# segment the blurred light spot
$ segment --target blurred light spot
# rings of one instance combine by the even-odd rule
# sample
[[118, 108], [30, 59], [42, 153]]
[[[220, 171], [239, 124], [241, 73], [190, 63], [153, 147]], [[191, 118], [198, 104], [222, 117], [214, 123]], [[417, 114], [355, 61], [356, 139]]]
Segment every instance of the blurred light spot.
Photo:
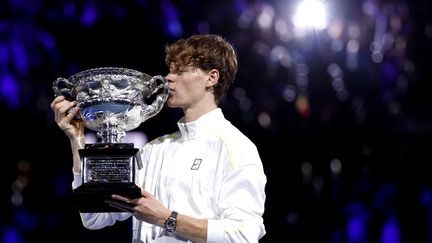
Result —
[[347, 214], [348, 214], [346, 227], [347, 233], [347, 242], [351, 243], [360, 242], [369, 242], [369, 235], [367, 222], [370, 216], [370, 213], [367, 207], [363, 203], [355, 202], [351, 202], [347, 208]]
[[270, 51], [270, 47], [266, 44], [262, 42], [258, 41], [256, 42], [255, 42], [253, 47], [254, 49], [254, 51], [263, 56], [268, 56], [268, 54]]
[[283, 92], [283, 96], [284, 100], [288, 101], [289, 102], [293, 102], [295, 100], [296, 96], [296, 92], [294, 86], [290, 85], [287, 85], [284, 90]]
[[308, 98], [304, 95], [298, 95], [296, 102], [296, 108], [299, 113], [301, 117], [306, 118], [307, 118], [310, 116], [311, 110]]
[[335, 78], [334, 80], [333, 78], [332, 85], [335, 91], [340, 91], [344, 90], [344, 81], [343, 83], [342, 79], [338, 78]]
[[275, 30], [278, 35], [280, 40], [285, 43], [289, 42], [292, 38], [292, 35], [289, 29], [287, 22], [281, 19], [277, 19], [275, 23]]
[[292, 212], [288, 213], [288, 214], [286, 218], [288, 224], [294, 225], [298, 223], [298, 216], [297, 212]]
[[286, 67], [290, 67], [291, 65], [291, 57], [288, 53], [287, 49], [285, 47], [278, 45], [271, 50], [270, 54], [270, 58], [275, 61], [278, 61], [282, 66]]
[[347, 233], [348, 241], [349, 243], [364, 242], [369, 242], [368, 239], [368, 231], [366, 225], [365, 218], [362, 216], [354, 216], [350, 218], [349, 219], [347, 223]]
[[366, 120], [366, 115], [367, 117], [366, 110], [364, 103], [364, 99], [360, 96], [356, 96], [353, 98], [352, 105], [352, 109], [354, 113], [354, 117], [357, 122], [362, 123]]
[[[54, 37], [44, 32], [42, 32], [38, 34], [40, 34], [40, 38], [43, 45], [47, 50], [51, 50], [55, 49], [56, 45], [56, 41]], [[42, 64], [40, 63], [39, 63], [37, 64]]]
[[339, 65], [335, 63], [330, 63], [332, 64], [329, 64], [327, 68], [327, 72], [329, 73], [332, 78], [343, 78], [343, 71], [339, 66]]
[[432, 189], [427, 187], [426, 188], [422, 188], [420, 194], [420, 201], [423, 206], [429, 209], [432, 209]]
[[400, 229], [396, 221], [394, 220], [390, 220], [384, 223], [381, 235], [381, 242], [386, 243], [398, 243], [402, 242]]
[[274, 10], [272, 6], [267, 4], [265, 4], [262, 9], [261, 13], [258, 15], [257, 20], [259, 27], [263, 29], [269, 29], [271, 26], [273, 21], [274, 15]]
[[27, 54], [24, 43], [21, 40], [13, 38], [15, 39], [12, 42], [12, 53], [14, 62], [14, 66], [18, 72], [18, 73], [22, 75], [26, 75], [27, 74], [29, 70], [29, 66], [28, 61], [29, 57]]
[[4, 231], [3, 237], [3, 241], [1, 242], [8, 243], [19, 243], [23, 242], [21, 238], [20, 234], [18, 230], [14, 228], [6, 228]]
[[415, 64], [410, 60], [405, 60], [403, 64], [403, 66], [404, 70], [408, 73], [413, 73], [415, 70]]
[[126, 143], [133, 143], [135, 148], [141, 149], [148, 141], [148, 137], [147, 136], [144, 132], [138, 131], [128, 131], [125, 136], [123, 140]]
[[358, 61], [357, 54], [348, 54], [346, 57], [345, 64], [348, 70], [353, 71], [357, 69], [358, 67]]
[[389, 182], [385, 183], [382, 183], [376, 191], [376, 195], [374, 205], [375, 208], [380, 209], [385, 209], [390, 206], [395, 199], [396, 195], [396, 189], [394, 184]]
[[359, 50], [359, 44], [358, 40], [352, 39], [348, 41], [347, 46], [347, 51], [351, 53], [357, 53]]
[[395, 46], [396, 50], [399, 51], [404, 51], [407, 45], [407, 41], [404, 37], [400, 36], [399, 35], [396, 39]]
[[377, 52], [373, 52], [371, 56], [372, 61], [376, 63], [381, 63], [383, 60], [383, 53], [379, 51], [375, 51]]
[[266, 128], [270, 127], [271, 123], [271, 119], [268, 113], [264, 112], [261, 112], [258, 116], [258, 121], [260, 125], [264, 128]]
[[234, 0], [234, 9], [235, 9], [237, 13], [243, 12], [247, 7], [247, 2], [244, 0]]
[[270, 54], [270, 58], [272, 58], [274, 60], [278, 61], [283, 58], [284, 54], [285, 56], [286, 51], [285, 47], [284, 47], [280, 45], [276, 45], [276, 46], [272, 48]]
[[337, 39], [341, 37], [343, 28], [343, 25], [341, 21], [338, 20], [333, 22], [332, 23], [329, 27], [327, 31], [328, 31], [328, 35], [333, 39]]
[[335, 158], [330, 161], [330, 165], [331, 173], [334, 175], [339, 175], [341, 172], [342, 168], [342, 164], [340, 160]]
[[303, 176], [312, 176], [312, 164], [308, 161], [303, 161], [305, 162], [301, 163], [301, 171]]
[[206, 21], [200, 21], [198, 24], [198, 32], [202, 34], [208, 34], [210, 31], [210, 26], [208, 22]]
[[392, 17], [391, 15], [390, 22], [390, 26], [392, 30], [396, 32], [400, 31], [402, 27], [401, 20], [400, 16], [398, 15], [393, 15]]
[[5, 97], [7, 101], [9, 106], [12, 108], [16, 108], [19, 106], [20, 94], [19, 95], [20, 86], [18, 82], [15, 78], [15, 77], [10, 74], [6, 72], [2, 76], [0, 73], [0, 92], [1, 96]]
[[361, 33], [360, 30], [359, 26], [357, 25], [352, 25], [348, 27], [348, 34], [351, 39], [357, 39], [359, 38]]
[[168, 0], [164, 0], [161, 4], [162, 4], [162, 8], [164, 16], [164, 27], [165, 33], [172, 37], [178, 37], [183, 33], [183, 29], [182, 25], [180, 21], [180, 14], [178, 10], [172, 2]]
[[296, 67], [296, 82], [299, 87], [305, 87], [307, 86], [309, 82], [308, 77], [308, 70], [309, 70], [307, 65], [303, 63], [298, 63]]
[[85, 135], [84, 140], [86, 144], [92, 144], [97, 142], [97, 137], [95, 133], [93, 132], [87, 132]]
[[112, 9], [113, 12], [116, 17], [116, 18], [120, 19], [126, 16], [127, 15], [127, 11], [123, 6], [117, 5], [118, 6], [113, 6]]
[[25, 230], [32, 230], [36, 228], [39, 224], [39, 220], [38, 216], [33, 213], [32, 213], [27, 210], [20, 208], [22, 209], [17, 210], [14, 215], [14, 223], [19, 226], [23, 228]]
[[347, 100], [349, 96], [347, 91], [344, 89], [345, 90], [341, 90], [337, 92], [337, 96], [338, 100], [342, 101], [346, 101]]
[[377, 8], [375, 4], [374, 5], [374, 1], [370, 0], [365, 0], [363, 4], [362, 9], [364, 13], [370, 16], [375, 16], [377, 12]]
[[22, 173], [29, 173], [31, 170], [31, 165], [28, 161], [24, 160], [20, 160], [17, 164], [17, 169]]
[[381, 52], [382, 48], [383, 48], [381, 43], [377, 41], [372, 41], [374, 42], [371, 42], [370, 46], [370, 50], [373, 52]]
[[63, 175], [60, 175], [56, 176], [54, 184], [54, 190], [57, 196], [61, 197], [65, 197], [69, 195], [70, 189], [70, 181], [68, 176]]
[[14, 192], [13, 194], [12, 192], [11, 199], [11, 203], [14, 207], [18, 207], [22, 205], [23, 201], [23, 196], [21, 192]]
[[314, 188], [317, 193], [321, 193], [324, 186], [324, 181], [322, 177], [318, 176], [319, 177], [314, 178], [313, 183]]
[[6, 43], [0, 42], [0, 68], [7, 68], [7, 67], [9, 60], [10, 51], [8, 45]]
[[302, 0], [297, 7], [296, 13], [293, 18], [293, 24], [297, 27], [311, 27], [319, 29], [323, 29], [327, 27], [327, 21], [326, 10], [324, 4], [319, 0]]
[[89, 3], [85, 5], [80, 19], [81, 25], [88, 27], [95, 25], [97, 21], [98, 17], [98, 12], [97, 7], [96, 5], [92, 3]]
[[371, 156], [372, 152], [372, 148], [368, 145], [366, 144], [362, 146], [362, 154], [364, 157], [368, 157]]
[[22, 175], [18, 176], [16, 180], [12, 183], [12, 190], [15, 191], [22, 191], [26, 186], [27, 188], [28, 182], [28, 178], [25, 176]]
[[63, 16], [67, 19], [73, 19], [76, 15], [76, 5], [75, 3], [71, 1], [68, 1], [63, 3]]
[[392, 33], [385, 33], [383, 37], [384, 41], [384, 45], [385, 49], [387, 49], [391, 48], [393, 44], [395, 41], [395, 39]]
[[249, 27], [254, 17], [254, 13], [250, 10], [249, 9], [245, 11], [240, 15], [240, 16], [237, 22], [239, 27], [245, 29]]
[[240, 109], [245, 110], [249, 110], [251, 108], [252, 104], [251, 100], [247, 98], [245, 98], [239, 101], [239, 105]]
[[235, 99], [240, 100], [244, 99], [245, 97], [246, 99], [246, 93], [245, 89], [241, 88], [242, 87], [237, 87], [236, 89], [235, 87], [233, 94]]

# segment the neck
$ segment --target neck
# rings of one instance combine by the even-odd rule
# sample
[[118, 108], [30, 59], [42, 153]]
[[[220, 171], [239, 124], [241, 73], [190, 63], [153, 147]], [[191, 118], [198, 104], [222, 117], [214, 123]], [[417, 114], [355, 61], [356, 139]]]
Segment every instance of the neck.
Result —
[[183, 109], [184, 115], [184, 121], [185, 123], [192, 122], [196, 120], [203, 115], [217, 108], [217, 105], [214, 103], [212, 103], [205, 106], [195, 107], [190, 107]]

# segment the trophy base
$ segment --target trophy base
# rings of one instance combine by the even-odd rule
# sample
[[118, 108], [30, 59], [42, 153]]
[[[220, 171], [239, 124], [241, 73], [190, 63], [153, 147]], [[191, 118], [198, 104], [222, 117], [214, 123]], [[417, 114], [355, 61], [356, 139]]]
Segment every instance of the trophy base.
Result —
[[137, 198], [141, 197], [141, 189], [135, 183], [135, 163], [140, 164], [139, 150], [133, 147], [133, 144], [123, 143], [118, 144], [106, 143], [98, 144], [86, 144], [85, 148], [78, 150], [82, 161], [82, 184], [75, 189], [73, 193], [77, 203], [79, 212], [121, 212], [120, 209], [110, 206], [106, 201], [114, 194], [130, 198]]
[[108, 199], [112, 199], [111, 197], [112, 193], [130, 198], [136, 198], [141, 197], [141, 190], [138, 186], [133, 183], [98, 183], [96, 184], [84, 184], [75, 189], [73, 193], [78, 206], [78, 210], [81, 212], [123, 212], [123, 211], [114, 207], [109, 206], [105, 201]]

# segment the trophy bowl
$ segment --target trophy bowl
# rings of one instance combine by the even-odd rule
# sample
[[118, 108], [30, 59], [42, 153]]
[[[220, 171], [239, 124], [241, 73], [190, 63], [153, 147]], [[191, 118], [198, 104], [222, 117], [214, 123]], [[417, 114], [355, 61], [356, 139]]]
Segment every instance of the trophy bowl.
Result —
[[67, 79], [60, 77], [55, 80], [52, 87], [56, 97], [62, 95], [68, 100], [75, 101], [80, 110], [75, 119], [81, 120], [86, 128], [96, 132], [99, 139], [96, 144], [85, 144], [84, 149], [79, 149], [81, 161], [82, 184], [73, 191], [78, 203], [78, 207], [81, 212], [115, 212], [119, 210], [106, 204], [106, 200], [111, 198], [112, 193], [134, 198], [141, 197], [140, 189], [135, 183], [135, 169], [142, 166], [139, 154], [133, 143], [121, 143], [127, 131], [137, 128], [141, 124], [161, 111], [168, 97], [169, 91], [167, 80], [162, 76], [152, 76], [135, 70], [115, 67], [103, 67], [83, 71], [75, 74]]

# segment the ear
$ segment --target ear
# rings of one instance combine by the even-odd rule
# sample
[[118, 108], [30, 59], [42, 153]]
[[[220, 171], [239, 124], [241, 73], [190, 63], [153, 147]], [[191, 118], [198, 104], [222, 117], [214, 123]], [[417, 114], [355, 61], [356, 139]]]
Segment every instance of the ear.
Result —
[[219, 71], [215, 69], [213, 69], [208, 72], [209, 78], [207, 79], [206, 86], [207, 87], [209, 88], [210, 87], [217, 85], [219, 78]]

